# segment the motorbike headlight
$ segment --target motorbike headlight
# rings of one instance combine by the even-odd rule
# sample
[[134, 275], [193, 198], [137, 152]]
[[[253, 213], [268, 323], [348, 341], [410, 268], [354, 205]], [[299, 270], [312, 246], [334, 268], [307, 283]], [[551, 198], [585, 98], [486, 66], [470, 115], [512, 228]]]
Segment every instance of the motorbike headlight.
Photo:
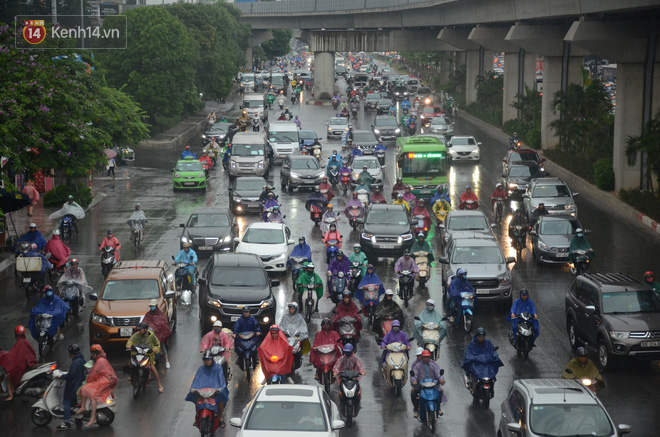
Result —
[[378, 129], [374, 129], [374, 133], [377, 134], [381, 133], [380, 132]]
[[92, 320], [94, 323], [103, 324], [101, 325], [111, 326], [109, 319], [105, 316], [96, 313], [92, 313]]
[[510, 282], [510, 275], [501, 275], [503, 276], [499, 276], [498, 279], [499, 280], [500, 284], [504, 284]]
[[400, 133], [400, 129], [398, 128], [396, 128], [395, 131], [395, 133]]
[[204, 134], [203, 133], [202, 138], [206, 138], [208, 137]]
[[626, 331], [610, 331], [610, 336], [616, 339], [617, 339], [621, 340], [629, 338], [630, 332]]
[[173, 175], [177, 178], [180, 178], [181, 177], [180, 173], [177, 172]]
[[508, 184], [509, 188], [516, 188], [519, 186], [515, 183], [510, 183]]
[[208, 298], [207, 300], [207, 304], [214, 307], [221, 308], [222, 306], [219, 300], [211, 298]]
[[406, 233], [408, 234], [403, 234], [401, 235], [401, 239], [404, 241], [408, 241], [412, 239], [413, 237], [412, 233]]

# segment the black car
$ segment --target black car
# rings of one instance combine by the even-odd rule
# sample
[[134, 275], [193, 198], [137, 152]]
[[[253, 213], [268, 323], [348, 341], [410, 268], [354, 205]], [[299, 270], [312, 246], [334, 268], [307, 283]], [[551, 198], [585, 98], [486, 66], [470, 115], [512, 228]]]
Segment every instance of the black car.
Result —
[[401, 130], [398, 125], [396, 118], [388, 115], [376, 116], [374, 123], [371, 127], [372, 131], [376, 137], [382, 138], [384, 140], [390, 140], [398, 138], [401, 134]]
[[362, 222], [363, 223], [360, 235], [360, 243], [364, 252], [369, 256], [391, 256], [400, 257], [405, 249], [410, 249], [414, 243], [413, 230], [408, 212], [403, 205], [385, 204], [373, 204], [369, 206]]
[[532, 179], [542, 177], [542, 174], [537, 163], [528, 161], [522, 161], [509, 165], [508, 170], [505, 174], [502, 175], [502, 183], [509, 196], [519, 195], [520, 196], [527, 190], [528, 186]]
[[321, 183], [325, 172], [315, 157], [307, 155], [290, 155], [285, 158], [280, 174], [280, 181], [282, 190], [287, 188], [290, 193], [296, 188], [313, 188]]
[[263, 191], [264, 186], [268, 184], [263, 177], [244, 176], [246, 177], [237, 177], [233, 181], [228, 189], [229, 193], [230, 207], [231, 211], [237, 214], [244, 213], [261, 213], [261, 202], [259, 197]]
[[354, 148], [361, 147], [363, 154], [373, 154], [375, 147], [378, 143], [377, 139], [373, 132], [366, 130], [353, 130], [349, 132], [347, 143]]
[[217, 141], [215, 142], [222, 146], [232, 139], [234, 135], [238, 130], [238, 129], [234, 124], [230, 123], [216, 123], [205, 132], [202, 136], [201, 140], [202, 146], [206, 146], [210, 142], [212, 137]]
[[407, 86], [401, 85], [397, 85], [399, 86], [395, 86], [393, 90], [394, 98], [395, 99], [403, 100], [403, 99], [408, 97], [408, 90]]
[[381, 98], [382, 97], [380, 93], [378, 92], [372, 92], [374, 93], [370, 93], [365, 97], [364, 104], [364, 108], [365, 110], [370, 109], [376, 109], [377, 103]]
[[533, 150], [525, 149], [520, 149], [518, 150], [509, 150], [503, 160], [502, 168], [503, 173], [506, 173], [509, 164], [525, 161], [533, 162], [539, 164], [539, 168], [545, 177], [545, 172], [543, 166], [545, 159], [540, 157], [537, 152]]
[[389, 99], [381, 99], [377, 102], [376, 107], [377, 116], [378, 115], [383, 114], [387, 114], [388, 112], [390, 107], [394, 105], [393, 101]]
[[180, 227], [184, 228], [180, 240], [180, 244], [187, 242], [191, 244], [194, 251], [199, 254], [209, 253], [224, 251], [233, 251], [234, 247], [234, 237], [238, 235], [238, 226], [234, 217], [230, 211], [217, 209], [201, 209], [192, 213], [186, 223], [181, 223]]
[[247, 307], [260, 324], [262, 332], [267, 332], [275, 317], [276, 311], [276, 302], [270, 286], [279, 286], [279, 280], [269, 279], [261, 260], [256, 254], [238, 253], [226, 254], [216, 254], [210, 258], [199, 279], [199, 319], [204, 333], [210, 331], [213, 323], [219, 319], [225, 327], [231, 327], [242, 315], [243, 309]]

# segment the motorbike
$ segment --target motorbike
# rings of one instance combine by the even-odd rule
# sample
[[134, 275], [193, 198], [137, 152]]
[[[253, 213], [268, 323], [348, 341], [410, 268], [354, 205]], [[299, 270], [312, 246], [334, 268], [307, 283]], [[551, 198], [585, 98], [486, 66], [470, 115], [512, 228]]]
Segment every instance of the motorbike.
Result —
[[59, 280], [64, 273], [66, 269], [66, 265], [62, 265], [61, 267], [57, 268], [58, 259], [53, 258], [51, 254], [47, 254], [46, 256], [51, 264], [48, 271], [49, 278], [52, 284], [57, 284]]
[[280, 223], [280, 224], [284, 223], [284, 219], [286, 218], [286, 215], [279, 214], [277, 217], [272, 211], [267, 213], [267, 222], [270, 223]]
[[344, 194], [346, 194], [350, 186], [351, 182], [351, 174], [347, 172], [340, 173], [340, 177], [341, 189]]
[[349, 119], [350, 117], [350, 116], [349, 112], [347, 108], [343, 108], [340, 114], [340, 118], [341, 117]]
[[340, 408], [345, 419], [346, 424], [350, 427], [352, 426], [353, 418], [357, 416], [361, 407], [361, 392], [359, 380], [360, 373], [352, 370], [345, 370], [337, 374], [340, 380], [339, 389]]
[[336, 256], [336, 254], [339, 250], [338, 245], [339, 241], [337, 240], [329, 240], [325, 242], [326, 246], [326, 261], [328, 265]]
[[39, 332], [39, 335], [37, 339], [39, 359], [42, 360], [44, 355], [49, 351], [49, 348], [54, 348], [55, 340], [48, 332], [51, 326], [52, 322], [53, 315], [44, 313], [35, 316], [35, 324]]
[[[199, 428], [202, 437], [212, 437], [219, 426], [219, 421], [218, 412], [208, 407], [217, 405], [215, 397], [220, 390], [217, 388], [202, 388], [200, 389], [192, 389], [191, 391], [197, 396], [196, 403], [195, 425]], [[197, 408], [197, 406], [202, 406], [202, 408]]]
[[413, 124], [407, 123], [405, 126], [408, 136], [414, 136], [416, 132], [416, 126], [413, 122]]
[[340, 336], [340, 341], [342, 344], [344, 346], [349, 343], [353, 345], [356, 352], [357, 350], [357, 343], [359, 339], [359, 336], [355, 327], [356, 318], [351, 317], [347, 316], [341, 318], [338, 322], [338, 332]]
[[328, 170], [328, 177], [329, 181], [334, 188], [338, 183], [339, 181], [339, 170], [337, 167], [333, 167]]
[[362, 287], [363, 291], [363, 300], [362, 311], [364, 315], [368, 320], [369, 325], [373, 324], [375, 308], [376, 308], [379, 302], [379, 290], [380, 286], [377, 284], [370, 284]]
[[575, 262], [570, 264], [570, 270], [573, 275], [580, 275], [589, 272], [589, 265], [591, 258], [593, 250], [591, 249], [576, 249], [569, 254], [575, 258]]
[[[266, 382], [267, 385], [271, 385], [286, 384], [287, 380], [287, 374], [279, 375], [281, 374], [273, 374]], [[274, 355], [268, 358], [273, 363], [277, 363], [281, 358], [276, 355]]]
[[[375, 319], [375, 323], [378, 322], [380, 323], [381, 331], [380, 336], [383, 337], [389, 332], [391, 331], [392, 327], [392, 323], [395, 319], [394, 317], [390, 316], [385, 316], [381, 317], [376, 317]], [[377, 337], [380, 333], [376, 333]], [[374, 326], [376, 325], [371, 325]]]
[[357, 118], [358, 112], [357, 108], [356, 107], [352, 107], [351, 110], [351, 115], [353, 118]]
[[330, 388], [335, 379], [332, 371], [333, 367], [337, 360], [336, 351], [337, 345], [322, 345], [314, 347], [318, 354], [321, 365], [319, 368], [321, 375], [320, 383], [324, 385], [326, 393], [330, 394]]
[[293, 362], [293, 366], [290, 372], [293, 374], [295, 370], [301, 367], [302, 361], [302, 341], [300, 338], [300, 332], [296, 331], [294, 334], [285, 329], [283, 331], [288, 340], [289, 345], [294, 349], [292, 351], [294, 359]]
[[339, 100], [335, 98], [336, 99], [332, 99], [332, 106], [334, 111], [336, 111], [338, 108], [339, 104]]
[[447, 215], [449, 211], [441, 210], [437, 210], [434, 214], [436, 218], [438, 228], [439, 228], [443, 225]]
[[364, 209], [359, 207], [358, 205], [352, 205], [347, 213], [349, 213], [348, 218], [350, 226], [355, 230], [360, 226], [358, 219], [362, 219], [364, 213]]
[[295, 284], [300, 274], [300, 269], [304, 268], [304, 264], [308, 261], [306, 257], [290, 257], [292, 283]]
[[415, 261], [417, 265], [419, 270], [418, 277], [418, 282], [420, 287], [424, 287], [430, 276], [430, 268], [428, 260], [428, 252], [422, 251], [418, 251], [413, 253], [415, 257]]
[[231, 380], [232, 376], [230, 367], [224, 355], [226, 348], [219, 346], [213, 346], [209, 349], [212, 355], [215, 362], [223, 367], [224, 376], [227, 383]]
[[510, 147], [512, 149], [520, 149], [521, 145], [522, 147], [522, 142], [519, 140], [514, 140], [514, 138], [512, 136], [509, 141]]
[[[47, 426], [53, 418], [64, 419], [64, 411], [61, 405], [61, 401], [66, 381], [56, 378], [66, 373], [54, 368], [52, 372], [53, 379], [46, 389], [42, 398], [32, 405], [31, 420], [37, 426]], [[103, 403], [98, 403], [96, 414], [96, 422], [99, 426], [104, 427], [111, 425], [115, 417], [117, 400], [114, 394], [110, 394]], [[76, 414], [72, 411], [71, 418], [77, 422], [81, 422], [90, 418], [90, 406], [91, 402], [88, 398], [85, 413], [80, 414]]]
[[600, 379], [600, 374], [598, 375], [596, 380], [589, 378], [578, 378], [571, 369], [567, 369], [563, 370], [571, 376], [567, 379], [578, 379], [585, 387], [589, 389], [592, 393], [597, 394], [600, 388], [598, 383], [598, 379]]
[[48, 363], [38, 364], [31, 368], [27, 369], [25, 373], [23, 374], [14, 390], [14, 396], [20, 396], [38, 398], [42, 398], [48, 386], [53, 379], [52, 373], [57, 367], [57, 362], [46, 362]]
[[102, 248], [101, 255], [101, 262], [102, 274], [104, 278], [106, 278], [114, 266], [116, 262], [115, 257], [115, 249], [111, 246], [106, 246]]
[[364, 188], [357, 190], [358, 196], [357, 196], [360, 201], [365, 207], [366, 208], [368, 206], [369, 202], [369, 190], [363, 189]]
[[399, 278], [399, 297], [404, 300], [404, 306], [407, 307], [408, 305], [408, 301], [412, 298], [415, 278], [413, 272], [406, 270], [401, 270]]
[[312, 148], [312, 154], [317, 160], [320, 163], [322, 156], [322, 146], [320, 145], [313, 145]]
[[360, 283], [362, 279], [362, 264], [356, 261], [352, 263], [349, 273], [350, 277], [348, 287], [350, 291], [354, 294], [357, 290]]
[[173, 264], [176, 268], [174, 276], [175, 276], [175, 288], [177, 292], [182, 292], [186, 290], [193, 291], [192, 282], [192, 278], [190, 273], [187, 268], [190, 264], [183, 262], [177, 262]]
[[468, 380], [466, 386], [473, 396], [473, 403], [476, 405], [481, 401], [485, 410], [489, 408], [490, 401], [494, 396], [494, 378], [486, 377], [479, 378], [473, 375]]
[[19, 254], [16, 258], [16, 271], [19, 278], [25, 291], [25, 296], [28, 301], [37, 301], [41, 296], [41, 291], [44, 285], [41, 273], [42, 267], [42, 257], [27, 257]]
[[62, 241], [66, 244], [70, 243], [73, 232], [73, 216], [70, 214], [66, 214], [68, 215], [63, 216], [61, 226], [61, 237]]
[[141, 221], [133, 220], [129, 220], [128, 223], [131, 230], [131, 236], [130, 238], [133, 243], [135, 247], [139, 247], [144, 238], [143, 225]]
[[348, 281], [344, 272], [338, 272], [338, 274], [329, 278], [329, 285], [330, 297], [333, 303], [336, 304], [341, 301], [343, 292], [348, 286]]
[[304, 307], [304, 316], [307, 323], [310, 322], [315, 309], [315, 301], [314, 297], [316, 294], [316, 288], [315, 284], [311, 283], [304, 286], [306, 289], [306, 293]]
[[461, 292], [460, 295], [460, 305], [458, 317], [460, 317], [459, 322], [463, 324], [464, 329], [467, 334], [471, 331], [473, 324], [473, 316], [474, 300], [475, 296], [474, 292], [469, 291], [467, 292]]
[[499, 224], [501, 221], [504, 215], [504, 203], [505, 199], [501, 198], [494, 198], [495, 201], [493, 205], [493, 215], [495, 223]]
[[[386, 353], [385, 362], [383, 368], [383, 375], [387, 384], [394, 392], [395, 396], [401, 396], [402, 387], [407, 383], [408, 369], [408, 361], [407, 348], [405, 344], [398, 342], [394, 342], [387, 345], [385, 349]], [[381, 343], [382, 339], [376, 338], [377, 345]]]
[[320, 223], [322, 219], [325, 209], [318, 206], [319, 205], [312, 204], [309, 209], [310, 217], [310, 219], [314, 222], [315, 226], [319, 226]]
[[377, 150], [375, 153], [376, 156], [379, 162], [381, 167], [385, 167], [385, 150]]
[[516, 327], [517, 332], [514, 340], [513, 330], [509, 330], [509, 340], [513, 347], [514, 346], [517, 351], [518, 356], [526, 360], [529, 354], [533, 348], [533, 344], [535, 331], [534, 323], [531, 321], [532, 317], [529, 313], [523, 312], [515, 317], [519, 320]]
[[150, 379], [150, 359], [148, 355], [152, 352], [152, 348], [143, 343], [139, 345], [134, 345], [129, 349], [131, 352], [130, 367], [129, 374], [131, 375], [131, 379], [133, 398], [137, 399], [141, 393], [145, 392]]
[[515, 249], [517, 253], [517, 259], [521, 260], [522, 251], [523, 251], [526, 245], [526, 232], [527, 228], [521, 225], [511, 226], [512, 241], [512, 245]]
[[70, 280], [63, 281], [58, 287], [60, 298], [68, 304], [70, 308], [68, 315], [75, 317], [78, 316], [85, 308], [85, 295], [83, 292], [83, 285]]
[[477, 201], [470, 200], [466, 200], [466, 201], [460, 203], [459, 208], [461, 210], [476, 210], [480, 207]]
[[[419, 405], [419, 417], [426, 417], [426, 424], [431, 432], [434, 433], [436, 428], [436, 420], [438, 416], [438, 411], [440, 411], [440, 405], [442, 398], [442, 389], [437, 388], [439, 381], [428, 378], [418, 382], [421, 387], [419, 395], [420, 400]], [[444, 375], [444, 369], [441, 369], [439, 374]]]
[[258, 357], [257, 350], [258, 337], [256, 332], [241, 332], [236, 335], [235, 350], [240, 362], [241, 362], [246, 375], [246, 380], [250, 381], [251, 371], [256, 369]]

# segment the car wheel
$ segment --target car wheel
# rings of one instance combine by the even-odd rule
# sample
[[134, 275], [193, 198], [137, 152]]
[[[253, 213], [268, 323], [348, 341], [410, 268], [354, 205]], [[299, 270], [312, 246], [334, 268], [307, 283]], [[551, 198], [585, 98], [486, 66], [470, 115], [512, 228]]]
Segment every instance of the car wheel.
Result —
[[610, 358], [608, 349], [607, 344], [603, 338], [598, 340], [597, 346], [598, 358], [601, 369], [604, 370], [607, 368], [610, 363]]
[[567, 332], [570, 346], [574, 351], [579, 347], [580, 343], [578, 339], [577, 330], [576, 324], [571, 317], [567, 322]]

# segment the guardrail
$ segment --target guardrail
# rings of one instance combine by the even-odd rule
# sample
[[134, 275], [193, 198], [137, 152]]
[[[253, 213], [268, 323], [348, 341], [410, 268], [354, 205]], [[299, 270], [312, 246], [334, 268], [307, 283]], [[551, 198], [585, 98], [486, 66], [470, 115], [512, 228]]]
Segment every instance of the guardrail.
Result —
[[412, 6], [417, 7], [426, 7], [446, 3], [452, 3], [460, 0], [290, 0], [286, 1], [279, 1], [240, 3], [233, 3], [239, 9], [245, 17], [269, 15], [288, 15], [292, 16], [335, 13], [340, 14], [354, 12], [366, 13], [371, 12], [395, 11]]

